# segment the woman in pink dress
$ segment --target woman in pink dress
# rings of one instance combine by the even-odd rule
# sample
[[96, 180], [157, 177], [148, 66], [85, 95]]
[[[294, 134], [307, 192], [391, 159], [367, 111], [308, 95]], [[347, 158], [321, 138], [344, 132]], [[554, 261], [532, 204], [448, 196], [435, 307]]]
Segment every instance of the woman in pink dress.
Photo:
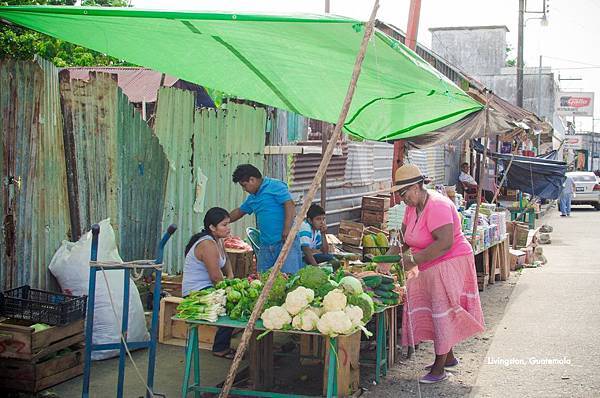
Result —
[[[418, 167], [411, 165], [405, 165], [396, 170], [394, 186], [392, 190], [407, 206], [402, 226], [402, 247], [391, 247], [389, 254], [405, 253], [403, 263], [406, 271], [418, 269], [417, 276], [407, 280], [407, 295], [404, 307], [402, 326], [402, 342], [404, 346], [413, 346], [423, 341], [434, 341], [435, 361], [426, 368], [429, 372], [419, 380], [423, 383], [434, 383], [444, 380], [448, 377], [446, 370], [460, 365], [452, 349], [456, 344], [484, 330], [484, 321], [480, 302], [473, 251], [462, 232], [460, 219], [454, 204], [446, 197], [436, 192], [430, 191], [424, 187], [425, 179]], [[389, 272], [389, 265], [380, 265], [380, 271]]]

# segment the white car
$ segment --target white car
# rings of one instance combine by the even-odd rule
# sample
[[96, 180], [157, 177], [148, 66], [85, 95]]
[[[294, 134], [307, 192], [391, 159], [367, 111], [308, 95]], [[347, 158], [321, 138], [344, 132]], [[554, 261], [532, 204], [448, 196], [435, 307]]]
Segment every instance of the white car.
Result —
[[576, 187], [575, 194], [572, 200], [572, 205], [592, 205], [596, 210], [600, 210], [600, 179], [592, 172], [578, 171], [576, 172], [568, 172], [567, 175], [573, 179]]

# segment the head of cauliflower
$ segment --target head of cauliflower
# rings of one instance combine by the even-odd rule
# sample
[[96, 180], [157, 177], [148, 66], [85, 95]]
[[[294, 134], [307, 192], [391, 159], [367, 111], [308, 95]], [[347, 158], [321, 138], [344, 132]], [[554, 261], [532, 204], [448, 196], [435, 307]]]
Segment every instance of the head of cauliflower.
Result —
[[289, 314], [285, 308], [278, 306], [274, 306], [269, 308], [268, 308], [262, 313], [261, 318], [263, 320], [263, 324], [266, 329], [273, 330], [279, 330], [290, 324], [292, 320], [291, 316]]
[[287, 294], [283, 307], [293, 316], [299, 313], [310, 305], [310, 304], [314, 299], [314, 290], [300, 286]]
[[353, 326], [351, 321], [347, 314], [342, 310], [327, 312], [323, 314], [317, 323], [317, 328], [322, 334], [334, 337], [338, 335], [348, 334], [353, 330]]
[[358, 306], [352, 305], [348, 305], [344, 310], [349, 319], [351, 320], [353, 327], [359, 327], [363, 326], [362, 317], [363, 319], [363, 313], [362, 309]]
[[315, 330], [317, 326], [317, 322], [319, 321], [319, 317], [318, 313], [314, 309], [314, 307], [310, 307], [298, 313], [293, 319], [292, 322], [292, 328], [305, 331], [311, 331]]
[[343, 291], [339, 289], [334, 289], [325, 295], [323, 302], [323, 309], [325, 313], [335, 311], [343, 311], [347, 303], [347, 299]]

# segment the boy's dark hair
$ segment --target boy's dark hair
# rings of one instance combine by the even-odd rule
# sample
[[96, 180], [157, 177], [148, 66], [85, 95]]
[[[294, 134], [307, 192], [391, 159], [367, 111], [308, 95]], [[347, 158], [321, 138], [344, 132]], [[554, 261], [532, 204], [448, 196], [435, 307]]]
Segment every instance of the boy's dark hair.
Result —
[[320, 206], [315, 204], [312, 204], [307, 212], [307, 218], [311, 220], [318, 216], [325, 215], [326, 213], [324, 209]]
[[470, 165], [466, 162], [464, 162], [461, 164], [461, 168], [466, 165], [467, 166], [468, 166]]
[[232, 176], [233, 180], [233, 183], [246, 182], [252, 177], [258, 178], [262, 178], [261, 172], [254, 166], [250, 164], [242, 164], [237, 166]]

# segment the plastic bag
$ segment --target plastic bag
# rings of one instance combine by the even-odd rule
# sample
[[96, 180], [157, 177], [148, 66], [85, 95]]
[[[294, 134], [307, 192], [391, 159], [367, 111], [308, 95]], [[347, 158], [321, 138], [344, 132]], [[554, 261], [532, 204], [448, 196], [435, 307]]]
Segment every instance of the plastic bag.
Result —
[[[96, 273], [96, 289], [93, 334], [93, 344], [118, 343], [120, 339], [124, 282], [124, 272], [120, 270], [105, 270], [106, 280], [101, 270]], [[75, 243], [64, 241], [53, 257], [49, 266], [50, 271], [56, 278], [64, 293], [77, 296], [88, 295], [89, 269], [92, 235], [90, 230]], [[149, 341], [149, 336], [139, 292], [135, 284], [130, 278], [129, 316], [127, 341]], [[98, 261], [107, 261], [122, 262], [117, 249], [114, 231], [108, 219], [99, 222], [100, 230], [98, 248]], [[91, 360], [100, 360], [110, 358], [118, 355], [118, 350], [109, 350], [105, 351], [93, 351]], [[107, 280], [109, 286], [118, 320], [116, 319], [110, 300], [107, 286]]]

